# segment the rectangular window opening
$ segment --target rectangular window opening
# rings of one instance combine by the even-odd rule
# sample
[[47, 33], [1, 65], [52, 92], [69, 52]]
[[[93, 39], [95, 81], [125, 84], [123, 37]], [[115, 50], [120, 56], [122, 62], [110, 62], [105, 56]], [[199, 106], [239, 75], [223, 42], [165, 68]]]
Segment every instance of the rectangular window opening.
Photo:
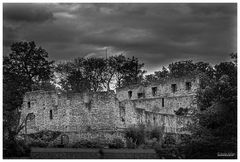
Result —
[[153, 116], [153, 121], [155, 127], [156, 124], [156, 118], [157, 117]]
[[162, 107], [164, 107], [164, 98], [162, 98]]
[[120, 106], [120, 117], [122, 122], [125, 123], [125, 115], [126, 117], [125, 107]]
[[138, 98], [145, 98], [145, 93], [138, 93]]
[[177, 90], [177, 85], [176, 84], [172, 84], [171, 87], [173, 93], [175, 93]]
[[157, 91], [157, 87], [152, 87], [152, 95], [155, 96], [156, 96]]
[[89, 103], [85, 103], [85, 106], [90, 112], [91, 108], [91, 102], [87, 102]]
[[186, 90], [189, 90], [187, 91], [191, 90], [191, 82], [186, 82]]
[[128, 98], [131, 99], [132, 97], [132, 91], [128, 91]]
[[28, 104], [28, 108], [31, 108], [31, 102], [30, 101], [26, 104]]
[[51, 109], [50, 111], [50, 118], [52, 121], [53, 118], [53, 114]]

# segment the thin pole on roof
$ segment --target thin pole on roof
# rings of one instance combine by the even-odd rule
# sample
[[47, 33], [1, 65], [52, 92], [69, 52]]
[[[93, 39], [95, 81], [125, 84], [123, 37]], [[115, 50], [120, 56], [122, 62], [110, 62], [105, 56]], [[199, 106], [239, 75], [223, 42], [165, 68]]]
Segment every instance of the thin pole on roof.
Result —
[[107, 46], [106, 48], [106, 60], [107, 58]]

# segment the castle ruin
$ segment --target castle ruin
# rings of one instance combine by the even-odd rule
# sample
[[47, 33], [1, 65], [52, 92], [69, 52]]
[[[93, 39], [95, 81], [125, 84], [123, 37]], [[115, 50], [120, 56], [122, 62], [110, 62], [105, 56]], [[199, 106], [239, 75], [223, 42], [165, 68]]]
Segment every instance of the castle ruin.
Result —
[[176, 111], [180, 109], [186, 109], [190, 110], [198, 107], [195, 101], [196, 92], [199, 87], [199, 79], [195, 77], [184, 77], [182, 78], [172, 78], [156, 83], [152, 83], [148, 85], [134, 85], [116, 89], [116, 94], [114, 91], [100, 92], [60, 94], [54, 91], [33, 91], [25, 94], [22, 106], [21, 115], [23, 121], [28, 115], [26, 127], [27, 133], [34, 133], [43, 130], [49, 130], [67, 133], [81, 134], [81, 132], [86, 132], [90, 130], [103, 131], [116, 131], [123, 130], [132, 125], [143, 124], [149, 127], [160, 126], [164, 126], [164, 131], [171, 133], [182, 133], [181, 129], [189, 120], [187, 115], [176, 115]]

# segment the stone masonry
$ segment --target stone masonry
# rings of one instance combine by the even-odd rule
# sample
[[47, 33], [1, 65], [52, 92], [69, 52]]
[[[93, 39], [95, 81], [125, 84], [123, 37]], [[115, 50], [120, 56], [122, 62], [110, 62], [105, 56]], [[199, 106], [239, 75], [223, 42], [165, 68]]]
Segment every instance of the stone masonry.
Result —
[[190, 111], [197, 108], [197, 105], [195, 101], [196, 92], [199, 87], [199, 78], [194, 78], [186, 77], [184, 78], [174, 78], [168, 79], [164, 81], [156, 83], [152, 83], [146, 86], [140, 85], [135, 85], [118, 89], [116, 94], [119, 101], [120, 110], [122, 109], [123, 114], [121, 119], [123, 127], [128, 127], [129, 125], [141, 123], [150, 126], [165, 126], [165, 131], [171, 133], [180, 133], [179, 131], [189, 120], [189, 116], [179, 116], [174, 113], [180, 108], [185, 109], [189, 109]]
[[199, 78], [184, 78], [176, 78], [168, 79], [164, 81], [147, 85], [134, 85], [117, 89], [116, 92], [112, 91], [107, 92], [85, 93], [59, 94], [55, 91], [35, 91], [26, 93], [23, 101], [21, 119], [24, 120], [28, 114], [27, 127], [27, 133], [32, 133], [44, 130], [60, 131], [65, 133], [70, 132], [79, 133], [91, 130], [102, 131], [114, 131], [121, 130], [135, 124], [144, 124], [148, 126], [164, 126], [166, 132], [177, 133], [181, 133], [180, 130], [189, 120], [186, 116], [177, 116], [174, 111], [176, 111], [180, 108], [187, 108], [191, 110], [197, 107], [195, 100], [196, 92], [199, 86]]

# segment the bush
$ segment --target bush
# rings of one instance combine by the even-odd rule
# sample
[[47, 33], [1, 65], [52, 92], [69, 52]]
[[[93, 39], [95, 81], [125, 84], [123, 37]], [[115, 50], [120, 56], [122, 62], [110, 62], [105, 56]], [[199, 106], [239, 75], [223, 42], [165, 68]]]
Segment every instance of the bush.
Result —
[[152, 148], [156, 147], [154, 146], [160, 143], [157, 142], [157, 138], [152, 138], [154, 139], [147, 140], [146, 139], [145, 144], [144, 148], [146, 149]]
[[125, 147], [124, 146], [124, 141], [120, 138], [114, 138], [111, 142], [110, 144], [109, 142], [109, 148], [116, 148], [117, 149]]
[[165, 148], [159, 147], [155, 147], [155, 150], [157, 154], [158, 154], [160, 158], [171, 159], [181, 159], [185, 157], [180, 153], [180, 152], [178, 148], [172, 147]]
[[73, 145], [72, 147], [75, 148], [91, 148], [92, 146], [92, 142], [86, 139], [83, 139]]
[[164, 127], [156, 127], [150, 131], [150, 139], [156, 138], [158, 142], [159, 141], [162, 140], [163, 135]]
[[27, 146], [23, 140], [18, 140], [14, 141], [4, 140], [3, 143], [4, 141], [3, 150], [3, 158], [14, 157], [29, 156], [30, 152], [30, 148]]
[[127, 148], [132, 149], [133, 149], [137, 148], [137, 144], [136, 141], [135, 141], [131, 138], [126, 138], [126, 144]]
[[96, 138], [88, 139], [82, 139], [78, 142], [76, 143], [71, 147], [75, 148], [103, 148], [107, 146], [108, 146], [109, 142], [108, 140], [100, 137], [94, 137]]
[[[144, 125], [138, 125], [140, 126], [135, 127], [137, 126], [134, 126], [127, 128], [125, 136], [126, 136], [126, 138], [130, 139], [128, 140], [132, 139], [133, 140], [131, 141], [135, 143], [136, 141], [137, 146], [138, 146], [145, 143], [145, 138], [146, 134], [145, 127]], [[128, 142], [130, 142], [129, 140]]]
[[55, 140], [61, 133], [61, 132], [56, 131], [45, 130], [35, 133], [30, 134], [27, 136], [35, 140], [41, 139], [42, 140], [48, 142]]
[[30, 147], [47, 147], [48, 145], [49, 144], [43, 141], [38, 141], [40, 140], [36, 141], [38, 140], [34, 141], [33, 141], [29, 144], [27, 145]]
[[174, 145], [176, 145], [176, 140], [174, 136], [175, 135], [169, 134], [167, 134], [164, 139], [164, 144], [163, 142], [164, 146], [168, 147]]
[[98, 136], [92, 139], [93, 144], [93, 148], [101, 148], [108, 147], [108, 146], [110, 142], [111, 141], [104, 136]]

